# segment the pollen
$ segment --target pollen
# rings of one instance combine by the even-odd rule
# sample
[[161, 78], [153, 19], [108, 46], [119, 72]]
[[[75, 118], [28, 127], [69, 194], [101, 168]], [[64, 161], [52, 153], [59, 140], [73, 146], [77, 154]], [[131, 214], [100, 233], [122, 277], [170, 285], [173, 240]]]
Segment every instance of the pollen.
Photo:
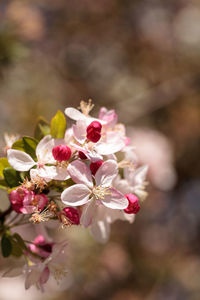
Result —
[[51, 217], [52, 218], [55, 215], [51, 213], [53, 212], [51, 212], [47, 210], [48, 211], [44, 211], [42, 212], [36, 211], [36, 212], [32, 214], [31, 218], [29, 220], [34, 223], [36, 224], [40, 224], [38, 223], [49, 221]]
[[94, 187], [93, 192], [93, 194], [97, 200], [102, 200], [106, 197], [104, 196], [111, 195], [110, 187], [104, 187], [100, 185], [101, 186]]

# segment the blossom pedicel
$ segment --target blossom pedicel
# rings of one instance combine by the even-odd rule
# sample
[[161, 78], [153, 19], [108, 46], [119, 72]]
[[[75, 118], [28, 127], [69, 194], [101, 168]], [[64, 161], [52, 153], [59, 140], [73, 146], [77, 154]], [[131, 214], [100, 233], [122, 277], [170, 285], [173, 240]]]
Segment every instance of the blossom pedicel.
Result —
[[[15, 226], [27, 224], [31, 222], [35, 224], [52, 220], [62, 228], [67, 228], [71, 226], [80, 226], [89, 228], [92, 236], [99, 242], [105, 243], [108, 239], [111, 225], [116, 219], [125, 220], [132, 223], [140, 208], [139, 202], [147, 196], [145, 189], [146, 184], [145, 180], [148, 166], [137, 167], [137, 161], [134, 148], [126, 134], [124, 125], [118, 123], [118, 117], [114, 110], [108, 110], [104, 107], [100, 109], [98, 119], [89, 115], [93, 105], [90, 99], [88, 103], [81, 101], [79, 110], [71, 107], [65, 109], [66, 116], [75, 121], [71, 128], [67, 128], [64, 114], [59, 110], [49, 123], [41, 119], [36, 126], [34, 138], [26, 136], [13, 140], [12, 144], [7, 145], [7, 157], [0, 158], [0, 174], [2, 178], [0, 187], [8, 191], [10, 202], [10, 208], [0, 214], [1, 228], [1, 245], [3, 257], [15, 256], [17, 250], [18, 256], [24, 257], [24, 266], [21, 267], [21, 273], [25, 272], [26, 276], [25, 287], [29, 288], [32, 284], [42, 289], [52, 273], [57, 281], [66, 274], [65, 254], [67, 246], [66, 242], [57, 243], [49, 238], [45, 230], [45, 222], [43, 228], [43, 233], [31, 241], [24, 240], [20, 235], [14, 232]], [[5, 276], [13, 275], [16, 269], [6, 271]], [[16, 275], [20, 272], [16, 271]]]

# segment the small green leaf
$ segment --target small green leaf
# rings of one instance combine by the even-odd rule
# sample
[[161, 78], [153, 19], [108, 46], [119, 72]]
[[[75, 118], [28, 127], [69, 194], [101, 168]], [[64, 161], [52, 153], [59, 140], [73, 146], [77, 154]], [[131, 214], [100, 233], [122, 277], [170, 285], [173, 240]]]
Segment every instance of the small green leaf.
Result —
[[45, 136], [49, 134], [50, 134], [50, 126], [49, 124], [46, 120], [41, 117], [38, 120], [38, 121], [36, 125], [34, 133], [34, 137], [38, 140], [40, 140]]
[[13, 142], [12, 149], [23, 151], [25, 151], [24, 147], [24, 143], [22, 139], [17, 140], [14, 144]]
[[12, 168], [5, 168], [3, 172], [5, 180], [5, 181], [8, 185], [8, 186], [12, 188], [17, 186], [20, 185], [21, 178], [19, 174], [19, 172], [18, 172]]
[[52, 118], [51, 123], [51, 133], [52, 137], [57, 138], [64, 138], [65, 133], [66, 129], [66, 119], [63, 113], [59, 110], [58, 110], [55, 116]]
[[21, 248], [21, 249], [26, 250], [27, 250], [27, 246], [25, 245], [24, 241], [20, 235], [16, 233], [14, 233], [12, 237], [13, 237], [13, 238], [18, 244]]
[[28, 153], [34, 160], [36, 157], [36, 149], [38, 142], [37, 140], [31, 137], [26, 137], [26, 136], [22, 138], [24, 146], [24, 149], [26, 153]]
[[3, 257], [7, 257], [10, 256], [10, 255], [12, 251], [12, 244], [10, 239], [8, 235], [4, 234], [2, 237], [1, 242], [1, 248]]
[[16, 257], [20, 257], [23, 253], [23, 251], [18, 243], [12, 239], [11, 238], [12, 250], [11, 254]]
[[6, 157], [2, 157], [1, 159], [0, 157], [0, 176], [3, 177], [4, 177], [3, 172], [3, 171], [6, 167], [10, 167], [10, 163], [9, 165], [8, 160]]

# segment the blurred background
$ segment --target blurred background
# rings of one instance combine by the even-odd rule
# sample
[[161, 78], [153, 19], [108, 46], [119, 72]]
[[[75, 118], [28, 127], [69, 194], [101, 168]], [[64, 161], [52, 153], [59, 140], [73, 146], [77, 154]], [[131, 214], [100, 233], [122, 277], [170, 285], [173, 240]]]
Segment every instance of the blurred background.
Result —
[[[128, 135], [136, 146], [141, 163], [149, 163], [148, 186], [149, 195], [135, 221], [132, 225], [120, 221], [113, 224], [110, 241], [104, 245], [96, 244], [86, 230], [72, 228], [62, 231], [56, 231], [57, 238], [67, 236], [71, 250], [69, 254], [70, 273], [59, 287], [53, 281], [48, 284], [47, 292], [41, 296], [33, 286], [30, 291], [24, 292], [24, 278], [8, 279], [0, 278], [0, 300], [17, 300], [24, 296], [28, 299], [67, 300], [105, 299], [116, 300], [171, 300], [200, 299], [200, 161], [199, 157], [200, 135], [200, 2], [196, 0], [106, 0], [33, 0], [0, 0], [0, 147], [4, 147], [4, 132], [11, 134], [32, 135], [36, 119], [41, 115], [49, 120], [59, 110], [69, 106], [77, 107], [81, 99], [92, 98], [95, 105], [93, 115], [97, 114], [100, 107], [114, 108], [119, 116], [119, 120], [127, 126]], [[1, 192], [1, 208], [7, 205], [6, 195]], [[0, 258], [0, 263], [3, 267], [6, 259]]]

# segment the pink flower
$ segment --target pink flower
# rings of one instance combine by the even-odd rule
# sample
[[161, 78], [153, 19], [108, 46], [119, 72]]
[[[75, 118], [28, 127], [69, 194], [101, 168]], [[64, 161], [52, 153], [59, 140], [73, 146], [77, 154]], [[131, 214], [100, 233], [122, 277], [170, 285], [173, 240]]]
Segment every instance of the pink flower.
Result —
[[[25, 282], [25, 288], [27, 289], [31, 287], [29, 286], [36, 285], [41, 291], [45, 291], [43, 286], [48, 280], [51, 274], [53, 275], [57, 282], [65, 276], [66, 276], [66, 254], [65, 252], [67, 244], [64, 240], [64, 242], [52, 244], [52, 248], [48, 256], [41, 261], [42, 260], [37, 260], [31, 261], [31, 265], [26, 265], [25, 270], [26, 277]], [[39, 241], [41, 238], [40, 236]], [[48, 245], [48, 243], [45, 244]]]
[[[52, 179], [59, 180], [65, 180], [69, 178], [67, 171], [66, 173], [66, 168], [58, 167], [52, 153], [52, 149], [56, 146], [65, 142], [61, 139], [54, 139], [49, 135], [47, 135], [39, 142], [36, 148], [36, 152], [37, 162], [33, 160], [33, 158], [28, 154], [22, 151], [13, 149], [9, 149], [7, 153], [8, 161], [13, 168], [18, 171], [26, 171], [30, 170], [36, 175], [43, 178], [48, 181]], [[37, 169], [32, 169], [35, 166], [37, 166]], [[53, 166], [49, 166], [50, 163]]]
[[90, 169], [86, 165], [86, 164], [80, 161], [75, 161], [70, 164], [68, 168], [68, 171], [72, 179], [76, 184], [64, 190], [61, 195], [61, 199], [64, 204], [72, 206], [78, 206], [86, 204], [83, 209], [81, 220], [81, 224], [88, 227], [91, 222], [93, 217], [93, 213], [96, 205], [103, 205], [112, 209], [125, 209], [128, 205], [128, 200], [117, 190], [112, 187], [112, 181], [116, 176], [118, 172], [118, 167], [117, 163], [113, 160], [106, 160], [99, 168], [94, 177], [95, 181], [95, 185], [93, 182], [92, 175]]
[[18, 188], [10, 192], [9, 197], [12, 207], [17, 213], [30, 214], [37, 210], [41, 211], [42, 210], [43, 210], [46, 205], [48, 201], [48, 198], [43, 194], [36, 194], [33, 192], [21, 187]]
[[24, 213], [24, 207], [25, 207], [27, 203], [32, 203], [33, 200], [35, 195], [33, 191], [30, 191], [24, 188], [19, 187], [19, 188], [16, 189], [11, 191], [9, 195], [10, 203], [11, 201], [12, 209], [14, 210], [18, 213]]
[[128, 207], [125, 209], [124, 210], [125, 213], [130, 214], [136, 214], [138, 213], [140, 209], [139, 200], [137, 196], [133, 194], [129, 193], [124, 196], [128, 199], [129, 203]]
[[69, 160], [71, 156], [71, 150], [67, 145], [61, 144], [62, 145], [55, 146], [52, 150], [53, 155], [54, 159], [60, 162]]

